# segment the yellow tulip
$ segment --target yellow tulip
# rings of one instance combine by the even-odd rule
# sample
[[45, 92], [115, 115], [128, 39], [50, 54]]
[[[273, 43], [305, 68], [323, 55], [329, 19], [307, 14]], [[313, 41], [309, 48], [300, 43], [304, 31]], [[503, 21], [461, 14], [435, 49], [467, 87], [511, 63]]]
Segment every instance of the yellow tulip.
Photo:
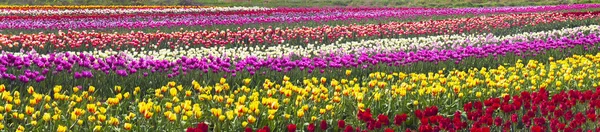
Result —
[[221, 115], [217, 118], [221, 121], [224, 121], [226, 118], [226, 116], [222, 115]]
[[248, 85], [251, 81], [252, 80], [248, 78], [243, 80], [244, 85]]
[[256, 122], [257, 119], [253, 116], [251, 115], [249, 115], [247, 119], [249, 123], [252, 123]]
[[114, 89], [117, 93], [120, 93], [122, 89], [122, 87], [120, 86], [115, 86]]
[[13, 105], [11, 104], [5, 104], [4, 109], [5, 107], [5, 111], [9, 112], [12, 111]]
[[304, 111], [302, 110], [298, 110], [297, 112], [297, 116], [301, 118], [302, 117], [304, 116]]
[[169, 93], [171, 96], [176, 96], [177, 94], [177, 89], [175, 88], [170, 88]]
[[106, 118], [108, 118], [104, 115], [99, 115], [97, 116], [99, 121], [102, 122], [106, 121]]
[[108, 124], [110, 124], [114, 126], [118, 126], [120, 122], [119, 119], [112, 117], [110, 117], [110, 121], [109, 119]]
[[96, 88], [93, 86], [89, 86], [88, 89], [89, 93], [94, 93]]
[[67, 131], [67, 127], [65, 126], [59, 125], [57, 129], [57, 132], [66, 132]]
[[93, 130], [94, 132], [98, 132], [101, 131], [102, 126], [98, 125], [96, 126], [95, 126]]
[[35, 109], [33, 107], [27, 106], [26, 107], [25, 113], [29, 115], [32, 115], [35, 111]]
[[28, 93], [30, 94], [34, 94], [35, 92], [34, 88], [31, 86], [29, 86], [27, 90]]
[[25, 127], [21, 125], [20, 124], [17, 128], [17, 130], [18, 132], [22, 132], [25, 131]]
[[62, 87], [61, 85], [56, 85], [53, 89], [54, 94], [55, 93], [59, 93], [61, 91]]
[[133, 125], [129, 123], [125, 123], [124, 125], [124, 129], [127, 130], [131, 130], [132, 126]]

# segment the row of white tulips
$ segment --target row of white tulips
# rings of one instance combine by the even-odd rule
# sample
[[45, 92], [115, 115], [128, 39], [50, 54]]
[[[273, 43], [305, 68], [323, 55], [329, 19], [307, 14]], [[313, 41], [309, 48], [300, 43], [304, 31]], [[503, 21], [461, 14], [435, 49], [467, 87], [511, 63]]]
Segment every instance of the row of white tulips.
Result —
[[[199, 48], [180, 47], [179, 49], [141, 50], [138, 51], [134, 50], [116, 51], [112, 50], [88, 51], [82, 53], [87, 54], [91, 54], [97, 57], [104, 58], [115, 55], [123, 55], [132, 59], [145, 58], [149, 58], [172, 61], [180, 58], [184, 56], [189, 57], [197, 57], [197, 58], [210, 56], [221, 57], [228, 57], [232, 59], [238, 59], [250, 57], [265, 58], [274, 58], [295, 56], [304, 57], [311, 57], [328, 55], [333, 54], [351, 54], [374, 53], [379, 53], [403, 51], [412, 51], [428, 49], [451, 49], [459, 47], [472, 46], [479, 46], [489, 44], [499, 44], [505, 41], [514, 42], [525, 42], [537, 40], [545, 40], [548, 38], [554, 38], [567, 37], [581, 33], [590, 34], [600, 34], [600, 25], [590, 25], [571, 28], [567, 28], [536, 32], [527, 32], [516, 34], [502, 36], [498, 36], [491, 34], [467, 35], [463, 34], [451, 35], [443, 35], [423, 37], [407, 38], [381, 39], [356, 41], [340, 43], [341, 39], [336, 43], [326, 44], [291, 45], [285, 44], [270, 46], [260, 45], [262, 46], [244, 46], [229, 48], [221, 47]], [[23, 55], [27, 53], [12, 53], [16, 55]], [[74, 52], [68, 51], [73, 54], [78, 54], [82, 52]]]
[[115, 9], [76, 9], [54, 10], [45, 10], [41, 9], [27, 10], [18, 10], [4, 9], [0, 9], [0, 15], [54, 15], [77, 14], [125, 14], [148, 13], [183, 13], [206, 12], [211, 12], [234, 11], [253, 11], [266, 10], [270, 10], [273, 8], [255, 7], [205, 7], [203, 8], [149, 8], [143, 9], [145, 8]]

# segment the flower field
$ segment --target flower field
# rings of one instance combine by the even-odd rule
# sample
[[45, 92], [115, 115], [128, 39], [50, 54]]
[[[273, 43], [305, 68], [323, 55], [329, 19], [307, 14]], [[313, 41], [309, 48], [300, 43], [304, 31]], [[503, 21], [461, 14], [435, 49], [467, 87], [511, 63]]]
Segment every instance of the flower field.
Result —
[[219, 7], [203, 6], [0, 6], [0, 131], [173, 131], [206, 132], [236, 131], [255, 132], [285, 131], [332, 132], [400, 132], [474, 131], [479, 132], [502, 131], [565, 131], [600, 131], [600, 74], [600, 4], [576, 4], [571, 5], [509, 7], [453, 8], [332, 7], [314, 8]]

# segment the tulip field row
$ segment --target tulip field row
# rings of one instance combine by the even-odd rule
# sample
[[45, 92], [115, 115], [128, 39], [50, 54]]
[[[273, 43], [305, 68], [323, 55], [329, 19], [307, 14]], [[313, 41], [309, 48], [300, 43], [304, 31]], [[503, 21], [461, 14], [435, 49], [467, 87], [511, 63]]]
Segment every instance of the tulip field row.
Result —
[[[40, 11], [36, 10], [6, 10], [6, 14], [11, 14], [11, 16], [4, 16], [0, 17], [0, 29], [93, 29], [116, 28], [149, 28], [179, 26], [200, 26], [223, 25], [240, 25], [252, 23], [267, 23], [280, 22], [291, 23], [307, 21], [327, 21], [363, 19], [403, 18], [446, 15], [485, 14], [493, 14], [506, 12], [515, 13], [534, 12], [562, 10], [580, 10], [600, 7], [597, 3], [588, 5], [557, 6], [522, 8], [476, 8], [454, 9], [438, 9], [426, 8], [422, 9], [404, 8], [358, 8], [354, 9], [342, 8], [315, 8], [297, 9], [279, 8], [275, 9], [263, 8], [205, 8], [161, 9], [157, 11], [154, 9], [129, 9], [121, 10], [107, 9], [85, 10], [73, 10], [51, 11], [58, 14], [50, 14], [45, 10]], [[89, 14], [99, 14], [97, 15], [85, 15], [81, 16], [72, 14]], [[18, 15], [23, 13], [25, 16]], [[66, 17], [62, 14], [69, 15]], [[108, 16], [105, 14], [112, 14]]]
[[[469, 46], [478, 46], [494, 44], [521, 42], [529, 42], [539, 40], [555, 39], [582, 34], [598, 34], [600, 31], [600, 26], [596, 25], [589, 25], [579, 27], [539, 31], [541, 32], [528, 32], [505, 35], [494, 35], [493, 33], [475, 34], [463, 34], [441, 35], [419, 37], [403, 38], [388, 38], [356, 41], [301, 45], [281, 44], [273, 46], [259, 46], [221, 47], [211, 47], [207, 48], [203, 47], [193, 48], [185, 46], [174, 49], [165, 49], [147, 50], [143, 48], [139, 50], [134, 49], [126, 50], [113, 50], [75, 51], [70, 50], [64, 51], [73, 54], [81, 53], [92, 55], [97, 58], [105, 58], [110, 56], [119, 55], [137, 59], [142, 58], [149, 58], [161, 60], [168, 60], [172, 61], [182, 57], [195, 57], [199, 58], [205, 56], [225, 57], [235, 59], [254, 57], [261, 59], [288, 57], [313, 57], [334, 54], [350, 54], [359, 55], [363, 53], [376, 53], [387, 52], [410, 51], [415, 51], [427, 49], [431, 50], [438, 49], [436, 50], [450, 49]], [[17, 56], [27, 55], [27, 53], [17, 52], [12, 53]], [[43, 56], [48, 54], [40, 54]]]
[[[356, 77], [352, 77], [356, 71], [346, 70], [336, 78], [314, 77], [301, 80], [292, 80], [288, 77], [260, 80], [249, 78], [236, 82], [221, 78], [219, 82], [212, 84], [205, 84], [197, 81], [187, 82], [169, 82], [157, 88], [151, 88], [152, 94], [143, 94], [139, 87], [103, 87], [111, 89], [112, 93], [100, 95], [96, 92], [102, 87], [86, 86], [66, 87], [59, 85], [43, 88], [30, 86], [22, 93], [18, 91], [7, 91], [12, 87], [0, 85], [4, 104], [0, 109], [4, 114], [0, 118], [13, 124], [2, 124], [2, 128], [12, 130], [35, 131], [68, 127], [72, 131], [99, 130], [128, 130], [159, 129], [171, 131], [185, 129], [210, 129], [214, 131], [232, 130], [237, 131], [264, 129], [332, 130], [339, 131], [351, 129], [374, 130], [394, 129], [399, 130], [411, 129], [422, 131], [447, 130], [475, 130], [480, 129], [503, 130], [560, 130], [595, 129], [597, 122], [596, 110], [598, 99], [598, 86], [600, 54], [591, 55], [576, 55], [560, 60], [548, 59], [548, 64], [532, 60], [527, 62], [518, 61], [506, 66], [491, 69], [483, 68], [471, 68], [467, 70], [442, 70], [427, 73], [375, 72]], [[548, 96], [554, 96], [551, 100]]]
[[600, 113], [595, 109], [600, 107], [600, 3], [547, 6], [454, 8], [337, 7], [307, 8], [220, 7], [198, 6], [0, 6], [0, 131], [176, 131], [199, 132], [242, 131], [249, 132], [277, 132], [284, 131], [333, 132], [464, 131], [486, 132], [495, 131], [600, 131]]
[[393, 22], [382, 24], [352, 25], [338, 26], [307, 27], [289, 28], [270, 27], [270, 28], [230, 30], [222, 31], [214, 30], [175, 32], [170, 33], [162, 32], [146, 33], [142, 32], [120, 33], [104, 33], [92, 31], [71, 31], [54, 33], [24, 34], [0, 34], [0, 45], [3, 50], [26, 49], [37, 49], [37, 51], [58, 50], [68, 49], [77, 50], [114, 49], [119, 50], [124, 49], [145, 47], [149, 49], [164, 48], [175, 48], [183, 46], [201, 47], [224, 46], [265, 45], [275, 45], [285, 43], [300, 45], [312, 43], [333, 43], [342, 39], [346, 41], [367, 39], [388, 38], [395, 38], [409, 36], [417, 36], [437, 34], [449, 34], [495, 32], [503, 32], [528, 29], [535, 30], [544, 25], [551, 26], [559, 26], [573, 24], [579, 25], [597, 22], [600, 11], [587, 13], [578, 12], [558, 13], [512, 14], [507, 14], [466, 18], [460, 18], [432, 21], [410, 22]]

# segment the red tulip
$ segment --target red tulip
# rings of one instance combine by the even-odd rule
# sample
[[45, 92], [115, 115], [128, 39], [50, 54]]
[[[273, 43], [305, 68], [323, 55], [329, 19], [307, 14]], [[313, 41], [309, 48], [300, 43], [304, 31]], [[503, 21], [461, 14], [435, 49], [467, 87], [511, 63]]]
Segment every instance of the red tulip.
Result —
[[597, 117], [596, 114], [587, 114], [587, 118], [591, 120], [589, 121], [596, 122]]
[[319, 125], [321, 130], [326, 130], [328, 128], [326, 120], [322, 120], [320, 124], [321, 125]]
[[533, 126], [532, 128], [531, 126], [531, 131], [534, 132], [544, 132], [544, 129], [542, 127], [538, 126]]
[[271, 129], [267, 126], [265, 126], [261, 129], [265, 130], [265, 132], [270, 132]]
[[419, 110], [415, 110], [415, 116], [420, 119], [424, 118], [425, 114], [424, 115], [423, 111]]
[[360, 109], [357, 115], [358, 119], [365, 122], [369, 122], [369, 121], [373, 120], [372, 117], [372, 115], [369, 108], [367, 108], [367, 109], [363, 111], [361, 110]]
[[344, 132], [354, 132], [354, 128], [351, 127], [353, 126], [347, 125], [344, 130]]
[[463, 105], [463, 110], [466, 112], [470, 112], [471, 111], [473, 107], [473, 103], [471, 102], [469, 102]]
[[310, 132], [314, 132], [315, 130], [315, 125], [312, 123], [311, 123], [307, 126], [307, 130]]
[[386, 126], [390, 124], [390, 122], [387, 116], [382, 114], [381, 114], [377, 116], [378, 120], [378, 123], [379, 121], [382, 125], [386, 125]]
[[345, 126], [345, 121], [343, 120], [339, 120], [338, 123], [338, 128], [344, 128]]
[[503, 122], [502, 118], [498, 117], [497, 116], [494, 120], [494, 124], [497, 126], [501, 126]]
[[197, 124], [196, 128], [191, 128], [191, 127], [187, 129], [186, 128], [186, 132], [208, 132], [208, 125], [204, 122], [200, 122], [202, 123]]
[[296, 130], [296, 125], [294, 124], [290, 124], [287, 126], [288, 132], [295, 132]]
[[202, 132], [208, 132], [208, 130], [209, 126], [204, 122], [202, 122], [197, 125], [197, 126], [200, 130]]
[[394, 118], [394, 124], [398, 126], [401, 126], [403, 123], [404, 122], [407, 120], [407, 114], [399, 114], [401, 115], [396, 115]]
[[385, 132], [394, 132], [394, 130], [390, 128], [388, 128], [383, 131]]
[[258, 129], [257, 132], [271, 132], [267, 129]]
[[427, 125], [420, 125], [418, 129], [419, 132], [432, 132], [433, 130], [431, 126]]

